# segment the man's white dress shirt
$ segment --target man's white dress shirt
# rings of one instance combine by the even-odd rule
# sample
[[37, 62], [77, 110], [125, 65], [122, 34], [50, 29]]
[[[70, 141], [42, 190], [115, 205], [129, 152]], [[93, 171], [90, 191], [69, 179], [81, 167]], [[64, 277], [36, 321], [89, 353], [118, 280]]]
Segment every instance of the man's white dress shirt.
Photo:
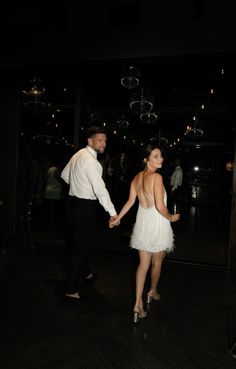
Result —
[[105, 210], [112, 216], [117, 214], [113, 204], [111, 201], [110, 196], [105, 186], [102, 176], [103, 169], [101, 165], [97, 159], [97, 153], [90, 146], [86, 146], [86, 147], [80, 150], [75, 154], [72, 157], [68, 163], [63, 170], [61, 174], [62, 179], [70, 186], [69, 193], [70, 196], [74, 196], [83, 199], [98, 200]]
[[176, 190], [177, 188], [182, 186], [183, 174], [183, 172], [181, 166], [177, 166], [174, 171], [171, 177], [170, 186], [172, 191]]

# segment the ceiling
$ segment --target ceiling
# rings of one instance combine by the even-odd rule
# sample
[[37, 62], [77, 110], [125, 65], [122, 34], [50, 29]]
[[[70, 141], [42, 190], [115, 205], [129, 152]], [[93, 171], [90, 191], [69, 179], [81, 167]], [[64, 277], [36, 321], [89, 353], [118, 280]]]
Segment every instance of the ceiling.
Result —
[[87, 105], [87, 113], [95, 113], [116, 131], [118, 121], [122, 116], [130, 122], [129, 128], [121, 130], [123, 135], [132, 130], [132, 136], [138, 135], [142, 137], [154, 137], [160, 134], [168, 139], [169, 143], [173, 144], [178, 138], [182, 141], [194, 141], [185, 135], [187, 126], [193, 126], [195, 116], [197, 127], [202, 129], [204, 133], [202, 137], [194, 137], [195, 141], [222, 143], [232, 139], [234, 132], [235, 123], [233, 119], [233, 91], [232, 80], [234, 76], [234, 61], [226, 55], [206, 55], [195, 57], [174, 57], [155, 60], [137, 60], [135, 64], [129, 64], [126, 60], [126, 66], [132, 65], [138, 68], [141, 74], [140, 81], [141, 87], [148, 90], [154, 98], [154, 110], [159, 114], [156, 122], [152, 124], [143, 123], [138, 115], [133, 113], [129, 105], [133, 94], [138, 88], [133, 91], [125, 88], [121, 84], [120, 80], [124, 64], [101, 65], [91, 68], [84, 74], [83, 97]]
[[35, 2], [28, 0], [23, 0], [19, 2], [5, 2], [1, 7], [0, 20], [0, 27], [1, 55], [0, 66], [33, 65], [61, 62], [101, 60], [110, 60], [178, 55], [192, 55], [205, 53], [236, 52], [235, 37], [235, 0], [229, 0], [223, 4], [212, 0], [184, 0], [180, 2], [169, 0], [164, 1], [148, 0], [87, 0], [83, 2], [76, 0], [55, 0]]
[[[233, 117], [233, 85], [235, 60], [231, 54], [224, 54], [172, 57], [115, 61], [105, 61], [76, 64], [67, 64], [52, 66], [22, 69], [21, 80], [28, 83], [30, 76], [40, 77], [46, 90], [45, 100], [50, 103], [50, 114], [53, 108], [61, 110], [58, 120], [62, 128], [61, 136], [69, 134], [72, 141], [75, 113], [76, 87], [81, 88], [80, 103], [80, 129], [85, 128], [89, 125], [105, 123], [109, 131], [116, 134], [120, 141], [133, 145], [134, 139], [137, 144], [162, 137], [168, 141], [168, 145], [182, 144], [223, 145], [232, 149], [235, 130], [235, 121]], [[140, 115], [133, 112], [130, 107], [130, 102], [134, 93], [139, 90], [139, 86], [147, 89], [154, 99], [154, 109], [158, 116], [157, 120], [152, 124], [145, 123], [140, 119]], [[131, 66], [139, 70], [140, 85], [131, 91], [121, 85], [121, 78], [124, 68]], [[44, 118], [39, 113], [40, 125], [34, 124], [34, 131], [46, 132], [52, 128], [47, 122], [52, 118], [44, 112]], [[193, 117], [196, 117], [196, 126], [203, 131], [202, 137], [185, 135], [188, 125], [193, 127], [194, 123]], [[130, 124], [125, 129], [120, 126], [120, 120], [126, 120]], [[30, 127], [32, 128], [32, 119], [30, 115]], [[67, 89], [65, 94], [63, 88]]]
[[[234, 17], [235, 1], [230, 1], [223, 5], [209, 0], [174, 2], [169, 0], [164, 2], [135, 0], [98, 1], [88, 0], [84, 3], [73, 0], [58, 0], [34, 2], [27, 0], [22, 1], [13, 5], [9, 2], [2, 7], [0, 27], [2, 55], [0, 63], [2, 70], [14, 71], [20, 75], [21, 82], [26, 81], [35, 76], [41, 78], [48, 91], [48, 99], [61, 108], [67, 109], [74, 104], [76, 83], [78, 79], [82, 84], [81, 124], [92, 123], [91, 117], [107, 123], [112, 130], [116, 130], [116, 123], [122, 115], [130, 122], [129, 127], [120, 131], [122, 137], [127, 135], [138, 139], [154, 137], [160, 134], [173, 144], [178, 138], [185, 142], [190, 139], [184, 135], [187, 125], [192, 125], [194, 115], [205, 134], [200, 140], [207, 142], [231, 142], [234, 132], [235, 123], [233, 119], [233, 87], [236, 46], [234, 41], [235, 27]], [[119, 83], [123, 67], [136, 66], [140, 72], [140, 86], [149, 89], [155, 100], [155, 107], [158, 113], [158, 120], [152, 125], [143, 124], [139, 116], [133, 113], [129, 106], [132, 91], [126, 89]], [[72, 86], [73, 93], [70, 100], [59, 92], [67, 84]], [[213, 87], [214, 94], [209, 93]], [[5, 38], [6, 32], [10, 39]]]

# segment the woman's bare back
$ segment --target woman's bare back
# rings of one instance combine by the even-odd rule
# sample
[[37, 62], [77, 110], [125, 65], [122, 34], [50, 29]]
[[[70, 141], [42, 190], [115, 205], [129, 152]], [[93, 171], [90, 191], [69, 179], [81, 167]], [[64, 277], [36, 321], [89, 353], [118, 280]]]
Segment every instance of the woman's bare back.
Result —
[[138, 197], [140, 203], [142, 207], [147, 208], [153, 207], [155, 205], [154, 190], [154, 179], [155, 173], [146, 171], [142, 171], [136, 175], [133, 181], [133, 184]]

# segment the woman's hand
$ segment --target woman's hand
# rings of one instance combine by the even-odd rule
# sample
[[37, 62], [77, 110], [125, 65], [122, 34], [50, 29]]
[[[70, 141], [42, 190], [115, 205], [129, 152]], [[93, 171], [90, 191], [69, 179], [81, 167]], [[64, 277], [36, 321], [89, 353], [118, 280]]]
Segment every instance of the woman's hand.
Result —
[[109, 228], [113, 228], [114, 226], [118, 226], [120, 224], [120, 220], [116, 220], [118, 219], [114, 217], [111, 217], [109, 221]]
[[179, 220], [180, 220], [180, 214], [179, 213], [177, 214], [171, 214], [171, 217], [170, 222], [175, 222]]

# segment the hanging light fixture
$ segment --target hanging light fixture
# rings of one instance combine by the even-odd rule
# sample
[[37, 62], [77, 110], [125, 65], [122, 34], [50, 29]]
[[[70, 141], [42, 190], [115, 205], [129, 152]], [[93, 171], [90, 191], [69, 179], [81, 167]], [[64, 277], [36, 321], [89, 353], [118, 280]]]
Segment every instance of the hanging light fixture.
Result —
[[152, 110], [154, 102], [154, 98], [151, 93], [147, 89], [141, 88], [140, 88], [132, 94], [130, 101], [130, 105], [129, 103], [131, 109], [135, 114], [139, 114], [139, 115], [148, 113]]
[[194, 138], [198, 138], [202, 136], [203, 136], [204, 133], [202, 129], [200, 129], [197, 125], [197, 121], [195, 117], [194, 116], [194, 121], [193, 126], [188, 126], [186, 131], [185, 134], [186, 135], [189, 137]]
[[43, 87], [40, 79], [36, 77], [34, 77], [30, 82], [31, 86], [29, 90], [25, 91], [24, 89], [22, 92], [24, 96], [23, 104], [27, 107], [30, 107], [36, 110], [43, 107], [44, 108], [48, 107], [51, 104], [47, 104], [43, 101], [43, 97], [45, 94], [45, 88]]
[[116, 119], [118, 120], [116, 121], [119, 128], [125, 129], [128, 128], [129, 124], [130, 124], [128, 120], [127, 122], [127, 118], [126, 120], [124, 115], [122, 115], [120, 119]]
[[147, 113], [145, 113], [140, 115], [140, 120], [145, 123], [148, 124], [153, 124], [157, 121], [158, 117], [158, 114], [156, 112], [152, 111], [151, 111]]
[[138, 69], [132, 66], [124, 68], [121, 74], [121, 82], [122, 86], [130, 90], [135, 88], [139, 85], [140, 81], [140, 73]]
[[161, 135], [161, 131], [159, 131], [156, 135], [150, 138], [150, 141], [158, 142], [160, 144], [165, 145], [163, 144], [168, 144], [168, 139], [166, 138]]

